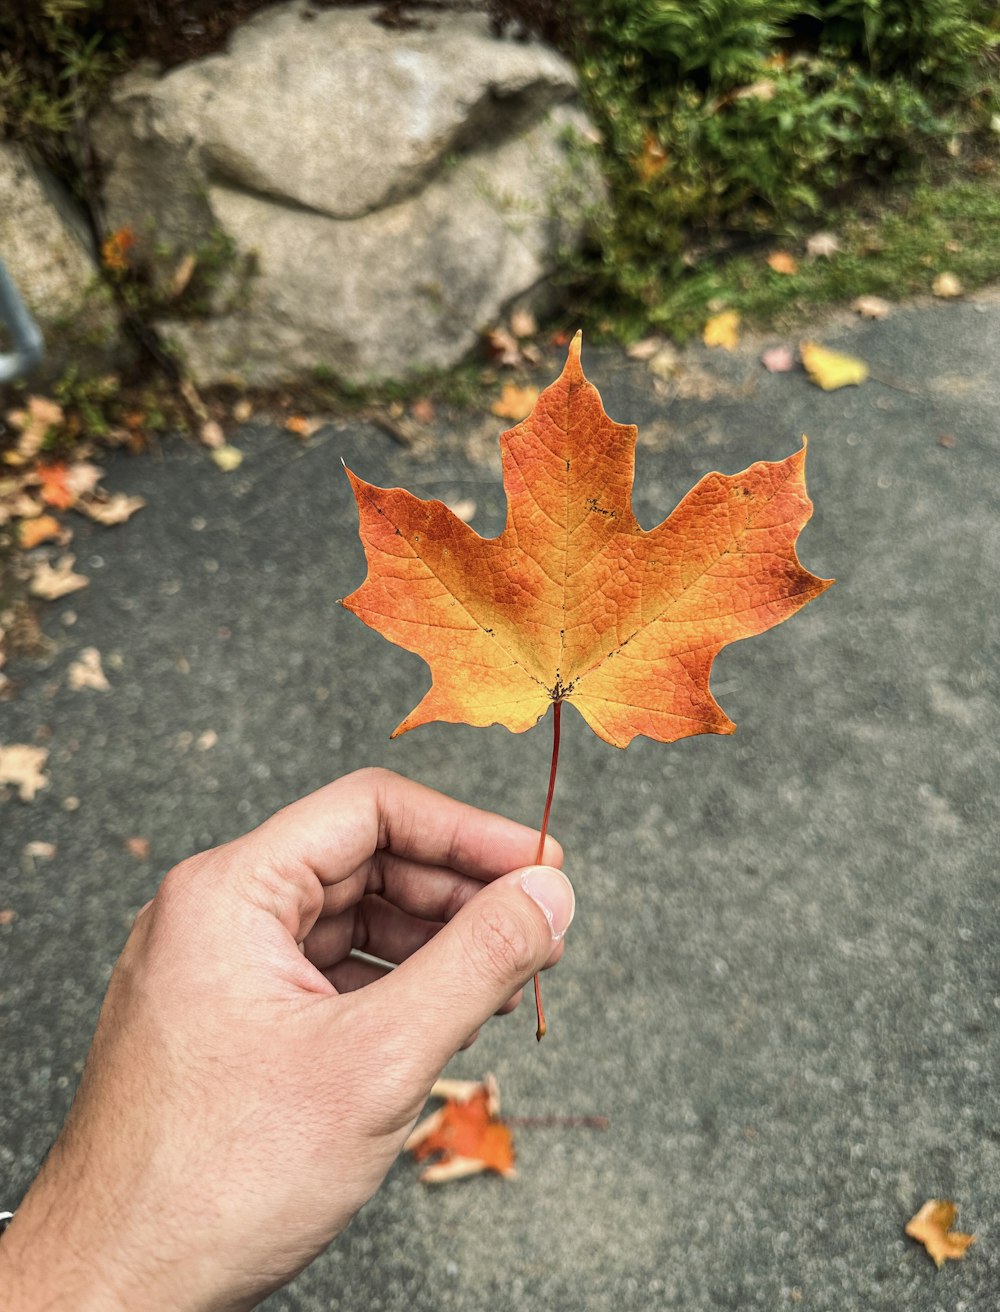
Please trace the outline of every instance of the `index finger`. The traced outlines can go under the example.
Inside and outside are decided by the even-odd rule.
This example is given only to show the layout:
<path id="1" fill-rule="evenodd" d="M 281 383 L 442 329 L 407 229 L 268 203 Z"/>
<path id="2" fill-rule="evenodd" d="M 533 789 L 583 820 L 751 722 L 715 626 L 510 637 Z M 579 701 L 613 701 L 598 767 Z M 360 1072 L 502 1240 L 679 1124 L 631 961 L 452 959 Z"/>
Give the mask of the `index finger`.
<path id="1" fill-rule="evenodd" d="M 485 882 L 536 860 L 539 832 L 501 816 L 458 801 L 387 770 L 372 767 L 352 773 L 282 809 L 247 838 L 275 872 L 289 878 L 297 870 L 310 871 L 325 885 L 344 880 L 379 849 L 420 864 L 443 867 Z M 560 867 L 564 855 L 556 839 L 546 838 L 543 863 Z"/>

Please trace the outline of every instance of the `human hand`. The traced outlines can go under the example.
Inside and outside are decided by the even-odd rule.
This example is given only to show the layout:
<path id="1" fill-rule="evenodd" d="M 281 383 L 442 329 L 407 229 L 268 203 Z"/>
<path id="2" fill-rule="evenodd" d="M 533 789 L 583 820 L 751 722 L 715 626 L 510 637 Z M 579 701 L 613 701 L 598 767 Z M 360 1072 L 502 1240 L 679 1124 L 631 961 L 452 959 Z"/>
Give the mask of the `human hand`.
<path id="1" fill-rule="evenodd" d="M 384 1178 L 444 1064 L 492 1013 L 516 1005 L 520 987 L 535 971 L 556 964 L 574 904 L 566 878 L 546 867 L 531 867 L 539 835 L 521 825 L 468 807 L 385 771 L 363 769 L 293 804 L 245 837 L 185 861 L 168 874 L 154 900 L 141 910 L 113 973 L 77 1097 L 63 1131 L 0 1245 L 0 1286 L 7 1290 L 6 1312 L 233 1311 L 250 1308 L 306 1266 L 343 1229 Z M 400 965 L 391 973 L 350 955 L 354 948 Z M 561 864 L 560 846 L 549 838 L 544 853 L 551 867 Z"/>

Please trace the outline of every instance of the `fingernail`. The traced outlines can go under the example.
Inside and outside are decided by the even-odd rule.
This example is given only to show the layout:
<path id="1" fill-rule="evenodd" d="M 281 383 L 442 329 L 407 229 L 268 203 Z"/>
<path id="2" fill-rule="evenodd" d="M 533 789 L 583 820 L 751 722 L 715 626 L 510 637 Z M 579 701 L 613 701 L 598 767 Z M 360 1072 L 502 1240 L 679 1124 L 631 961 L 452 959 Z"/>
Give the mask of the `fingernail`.
<path id="1" fill-rule="evenodd" d="M 569 880 L 559 871 L 551 867 L 537 866 L 524 871 L 521 876 L 521 887 L 541 909 L 548 921 L 553 939 L 558 940 L 562 938 L 572 921 L 575 909 L 575 895 Z"/>

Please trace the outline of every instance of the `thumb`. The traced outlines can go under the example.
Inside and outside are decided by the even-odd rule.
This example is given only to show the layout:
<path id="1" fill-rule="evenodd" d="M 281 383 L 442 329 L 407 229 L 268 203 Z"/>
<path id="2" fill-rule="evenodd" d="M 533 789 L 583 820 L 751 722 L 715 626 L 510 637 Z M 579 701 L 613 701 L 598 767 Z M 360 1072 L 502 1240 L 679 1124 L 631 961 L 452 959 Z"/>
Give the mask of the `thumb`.
<path id="1" fill-rule="evenodd" d="M 425 1055 L 430 1079 L 436 1075 L 463 1042 L 528 980 L 561 953 L 562 938 L 573 917 L 575 906 L 574 890 L 565 875 L 552 867 L 532 866 L 510 873 L 485 886 L 421 949 L 405 961 L 384 982 L 399 1020 L 405 1024 L 408 1035 Z"/>

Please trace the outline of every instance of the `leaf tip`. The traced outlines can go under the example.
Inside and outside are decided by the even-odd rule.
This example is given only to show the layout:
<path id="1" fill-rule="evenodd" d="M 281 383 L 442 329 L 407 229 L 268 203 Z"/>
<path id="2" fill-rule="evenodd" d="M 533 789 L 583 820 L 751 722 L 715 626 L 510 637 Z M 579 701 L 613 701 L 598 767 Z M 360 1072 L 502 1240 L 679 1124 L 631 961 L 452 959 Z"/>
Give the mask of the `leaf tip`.
<path id="1" fill-rule="evenodd" d="M 571 381 L 582 380 L 584 376 L 581 361 L 582 339 L 582 330 L 577 330 L 570 342 L 566 362 L 563 373 L 564 377 Z"/>

